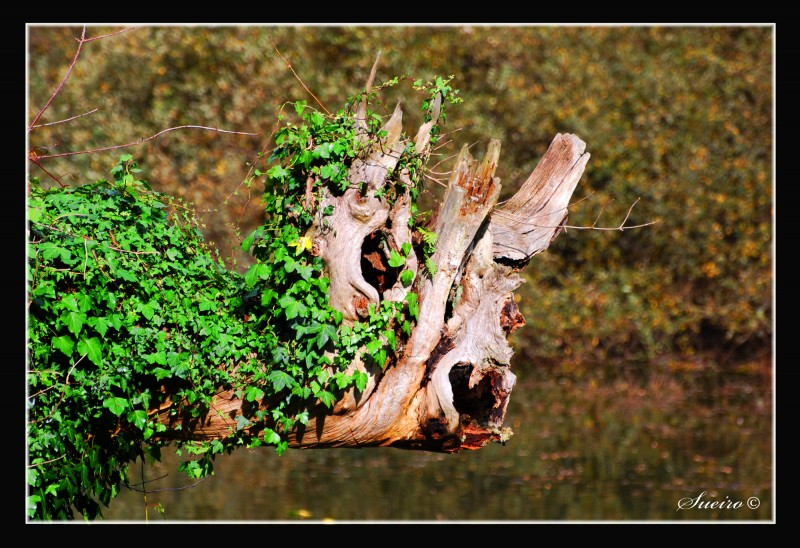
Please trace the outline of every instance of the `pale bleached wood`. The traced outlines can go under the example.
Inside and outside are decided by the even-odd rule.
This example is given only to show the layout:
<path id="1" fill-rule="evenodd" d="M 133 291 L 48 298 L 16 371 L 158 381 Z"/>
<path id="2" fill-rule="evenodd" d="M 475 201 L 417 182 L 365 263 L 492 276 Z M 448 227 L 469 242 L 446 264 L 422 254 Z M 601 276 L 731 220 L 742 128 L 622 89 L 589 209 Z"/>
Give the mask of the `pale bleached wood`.
<path id="1" fill-rule="evenodd" d="M 561 229 L 561 225 L 566 218 L 569 201 L 590 157 L 589 153 L 584 153 L 585 143 L 572 134 L 558 134 L 534 170 L 516 194 L 506 203 L 494 212 L 490 228 L 494 237 L 494 257 L 517 261 L 527 261 L 534 255 L 546 249 Z"/>
<path id="2" fill-rule="evenodd" d="M 451 173 L 443 200 L 430 226 L 439 236 L 432 259 L 438 267 L 434 275 L 422 267 L 414 248 L 403 265 L 415 274 L 413 286 L 405 287 L 399 280 L 381 293 L 361 272 L 362 247 L 366 238 L 379 231 L 386 240 L 385 260 L 392 249 L 400 252 L 404 243 L 411 243 L 409 178 L 407 170 L 395 175 L 407 188 L 390 206 L 380 193 L 403 151 L 412 143 L 425 160 L 430 152 L 430 134 L 440 113 L 441 95 L 432 104 L 433 120 L 422 124 L 412 141 L 402 136 L 402 110 L 399 104 L 383 128 L 386 134 L 380 141 L 368 142 L 365 101 L 360 102 L 355 121 L 364 147 L 349 169 L 350 187 L 341 195 L 325 191 L 308 235 L 313 237 L 313 253 L 322 256 L 330 283 L 330 303 L 351 323 L 364 317 L 368 305 L 386 299 L 400 302 L 410 290 L 417 293 L 421 312 L 410 337 L 398 340 L 397 361 L 386 366 L 356 359 L 349 367 L 369 373 L 365 391 L 349 390 L 331 411 L 318 403 L 309 406 L 310 421 L 282 434 L 293 448 L 390 446 L 448 452 L 479 448 L 493 441 L 505 441 L 512 433 L 503 424 L 516 377 L 509 368 L 513 352 L 507 340 L 509 334 L 524 323 L 512 293 L 522 282 L 519 272 L 533 256 L 547 248 L 566 217 L 568 202 L 588 160 L 584 142 L 573 135 L 558 134 L 536 168 L 516 194 L 501 207 L 495 208 L 501 187 L 494 174 L 499 160 L 500 141 L 490 140 L 482 162 L 476 162 L 464 146 Z M 157 409 L 159 421 L 168 426 L 163 438 L 207 440 L 225 437 L 236 428 L 237 415 L 252 416 L 257 409 L 269 409 L 271 401 L 244 403 L 233 388 L 219 391 L 206 415 L 197 419 L 177 410 L 179 406 Z M 365 88 L 370 91 L 377 66 L 377 59 Z M 328 205 L 333 205 L 333 215 L 321 214 Z M 258 436 L 260 425 L 248 432 Z"/>

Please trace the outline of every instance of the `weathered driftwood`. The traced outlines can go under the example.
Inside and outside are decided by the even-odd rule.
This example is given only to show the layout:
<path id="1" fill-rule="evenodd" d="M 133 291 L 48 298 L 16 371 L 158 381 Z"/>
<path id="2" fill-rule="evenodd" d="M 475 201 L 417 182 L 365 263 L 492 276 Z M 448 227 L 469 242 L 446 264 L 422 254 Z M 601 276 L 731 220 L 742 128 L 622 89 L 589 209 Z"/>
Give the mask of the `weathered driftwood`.
<path id="1" fill-rule="evenodd" d="M 504 441 L 512 433 L 502 425 L 516 376 L 510 370 L 511 349 L 506 337 L 525 322 L 516 305 L 513 292 L 523 281 L 518 273 L 534 255 L 546 249 L 559 232 L 567 214 L 568 202 L 589 158 L 584 142 L 572 134 L 558 134 L 532 174 L 511 199 L 497 208 L 501 185 L 495 175 L 501 142 L 492 140 L 482 161 L 476 161 L 464 146 L 452 171 L 444 198 L 432 224 L 439 238 L 433 260 L 439 267 L 433 276 L 418 267 L 418 259 L 412 249 L 405 264 L 418 277 L 411 289 L 417 292 L 420 307 L 419 320 L 395 363 L 368 368 L 359 359 L 350 366 L 368 372 L 369 383 L 362 393 L 350 392 L 330 410 L 320 405 L 311 410 L 311 422 L 287 433 L 291 448 L 389 446 L 447 452 L 479 448 L 492 441 Z M 401 138 L 402 111 L 399 105 L 384 126 L 387 135 L 353 163 L 348 174 L 353 187 L 339 196 L 325 194 L 318 212 L 333 204 L 333 216 L 318 216 L 313 228 L 313 253 L 323 257 L 330 282 L 330 303 L 350 322 L 363 316 L 369 304 L 386 299 L 401 300 L 408 290 L 399 281 L 381 292 L 365 278 L 361 264 L 366 253 L 364 243 L 380 230 L 395 250 L 413 239 L 408 227 L 410 199 L 407 194 L 391 206 L 379 197 L 388 171 L 394 168 L 407 143 Z M 235 427 L 237 414 L 254 412 L 230 390 L 217 395 L 210 412 L 200 420 L 172 417 L 164 410 L 160 418 L 174 434 L 176 422 L 183 422 L 182 433 L 198 440 L 224 437 Z M 440 96 L 433 106 L 434 118 L 420 128 L 414 140 L 417 151 L 428 151 L 431 127 L 437 122 Z M 386 251 L 371 249 L 366 260 L 380 264 Z M 356 118 L 363 121 L 367 104 L 360 104 Z M 374 66 L 367 87 L 368 91 L 376 71 Z"/>

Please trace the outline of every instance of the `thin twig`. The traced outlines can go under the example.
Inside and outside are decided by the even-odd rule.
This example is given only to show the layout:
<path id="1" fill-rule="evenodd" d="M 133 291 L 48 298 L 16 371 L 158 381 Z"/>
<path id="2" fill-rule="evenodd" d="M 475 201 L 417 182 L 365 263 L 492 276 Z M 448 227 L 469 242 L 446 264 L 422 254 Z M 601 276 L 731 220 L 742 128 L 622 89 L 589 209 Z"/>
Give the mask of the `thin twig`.
<path id="1" fill-rule="evenodd" d="M 29 132 L 37 123 L 43 114 L 49 107 L 55 98 L 63 88 L 79 58 L 83 45 L 85 42 L 86 27 L 84 24 L 82 31 L 77 50 L 71 63 L 69 66 L 67 71 L 61 82 L 45 104 L 35 117 L 28 129 Z"/>
<path id="2" fill-rule="evenodd" d="M 625 221 L 626 222 L 630 215 L 633 208 L 640 200 L 641 199 L 637 197 L 637 198 L 630 207 L 623 221 L 620 226 L 624 225 Z"/>
<path id="3" fill-rule="evenodd" d="M 330 112 L 310 90 L 305 84 L 299 76 L 294 70 L 289 62 L 278 49 L 277 45 L 273 42 L 273 47 L 278 54 L 283 60 L 291 71 L 295 77 L 301 84 L 305 90 L 309 93 L 324 111 L 330 116 L 331 114 Z"/>
<path id="4" fill-rule="evenodd" d="M 607 205 L 613 201 L 615 200 L 611 199 L 603 203 L 603 204 L 593 224 L 592 223 L 592 227 L 596 227 L 597 223 L 598 223 L 601 216 Z M 623 223 L 624 225 L 624 220 Z"/>
<path id="5" fill-rule="evenodd" d="M 88 217 L 89 215 L 88 214 L 72 213 L 64 213 L 54 218 L 53 221 L 56 221 L 64 217 L 71 216 Z"/>
<path id="6" fill-rule="evenodd" d="M 82 40 L 84 43 L 93 41 L 98 40 L 112 36 L 131 30 L 138 27 L 132 26 L 134 27 L 128 27 L 121 30 L 110 33 L 96 37 L 88 38 Z"/>
<path id="7" fill-rule="evenodd" d="M 29 160 L 45 172 L 45 173 L 59 184 L 61 188 L 66 188 L 66 185 L 61 182 L 56 176 L 52 174 L 39 163 L 38 158 L 32 150 L 30 155 Z"/>
<path id="8" fill-rule="evenodd" d="M 427 174 L 428 173 L 423 173 L 423 176 L 433 181 L 443 187 L 447 187 L 447 184 L 446 184 L 438 179 Z"/>
<path id="9" fill-rule="evenodd" d="M 125 485 L 129 490 L 145 493 L 155 493 L 169 491 L 178 491 L 194 487 L 201 482 L 213 476 L 209 475 L 200 479 L 194 483 L 189 485 L 173 488 L 168 488 L 149 490 L 138 489 L 133 487 L 129 485 Z"/>
<path id="10" fill-rule="evenodd" d="M 28 465 L 27 468 L 31 468 L 54 462 L 63 458 L 66 457 L 66 453 L 58 457 L 45 461 L 39 463 L 33 464 Z"/>
<path id="11" fill-rule="evenodd" d="M 81 114 L 63 120 L 42 124 L 34 125 L 29 128 L 32 129 L 43 127 L 50 126 L 67 122 L 71 121 L 78 118 L 92 114 L 100 109 L 96 108 L 88 112 Z"/>
<path id="12" fill-rule="evenodd" d="M 432 152 L 443 147 L 452 143 L 454 143 L 452 139 L 443 142 L 439 144 L 435 147 L 431 149 L 430 150 L 430 155 L 436 155 Z"/>
<path id="13" fill-rule="evenodd" d="M 251 176 L 259 159 L 263 157 L 268 152 L 274 151 L 277 147 L 274 148 L 269 151 L 267 149 L 271 142 L 273 137 L 279 126 L 281 121 L 279 117 L 287 103 L 285 103 L 277 110 L 276 121 L 271 132 L 267 139 L 258 156 L 250 163 L 250 167 L 247 172 L 242 182 L 239 183 L 223 201 L 224 202 L 216 207 L 219 207 L 228 201 L 241 187 Z M 248 186 L 248 197 L 239 215 L 239 222 L 240 222 L 251 199 L 251 191 Z"/>
<path id="14" fill-rule="evenodd" d="M 100 152 L 135 146 L 139 145 L 152 140 L 164 134 L 175 130 L 188 128 L 209 130 L 223 133 L 253 136 L 257 136 L 257 133 L 240 132 L 220 129 L 205 126 L 193 125 L 183 125 L 163 130 L 150 137 L 133 142 L 121 145 L 117 145 L 87 150 L 68 152 L 59 154 L 38 156 L 38 159 L 45 159 L 70 156 Z"/>
<path id="15" fill-rule="evenodd" d="M 444 172 L 438 172 L 431 169 L 427 169 L 428 172 L 438 175 L 444 175 L 442 176 L 450 175 L 452 172 L 452 170 L 451 170 Z"/>
<path id="16" fill-rule="evenodd" d="M 56 89 L 42 108 L 37 114 L 27 130 L 29 131 L 34 128 L 41 117 L 52 103 L 56 96 L 60 93 L 70 76 L 72 71 L 78 60 L 84 44 L 90 42 L 118 34 L 137 27 L 129 27 L 115 32 L 100 36 L 91 38 L 86 38 L 86 26 L 84 25 L 82 29 L 81 37 L 76 39 L 78 42 L 78 47 L 65 75 Z"/>
<path id="17" fill-rule="evenodd" d="M 456 132 L 461 131 L 465 128 L 456 128 L 451 131 L 439 134 L 438 138 L 441 138 L 450 135 Z M 440 148 L 440 147 L 445 145 L 443 144 L 442 144 L 438 146 L 435 148 Z"/>
<path id="18" fill-rule="evenodd" d="M 447 157 L 443 159 L 437 163 L 431 168 L 427 168 L 429 171 L 437 167 L 443 163 L 459 155 L 460 153 L 461 152 L 454 154 Z"/>
<path id="19" fill-rule="evenodd" d="M 112 249 L 117 251 L 122 252 L 128 253 L 136 255 L 151 254 L 160 254 L 160 252 L 158 251 L 137 251 L 127 250 L 112 246 L 108 245 L 109 249 Z"/>
<path id="20" fill-rule="evenodd" d="M 628 211 L 628 213 L 622 223 L 616 227 L 597 227 L 596 222 L 591 226 L 587 226 L 559 225 L 555 226 L 543 225 L 527 220 L 513 213 L 500 209 L 493 210 L 493 214 L 497 214 L 513 220 L 520 225 L 529 225 L 538 228 L 569 228 L 581 230 L 616 231 L 622 231 L 649 226 L 658 223 L 661 219 L 638 225 L 625 226 L 624 224 L 629 217 L 632 208 L 639 200 L 637 199 Z M 539 215 L 542 216 L 548 216 L 557 212 L 557 211 Z"/>
<path id="21" fill-rule="evenodd" d="M 578 204 L 586 200 L 592 196 L 594 195 L 594 191 L 591 191 L 591 192 L 582 198 L 573 202 L 566 207 L 569 208 Z"/>
<path id="22" fill-rule="evenodd" d="M 614 231 L 622 231 L 645 227 L 653 225 L 661 221 L 658 218 L 657 220 L 642 224 L 636 225 L 625 226 L 621 225 L 618 227 L 588 227 L 582 226 L 564 225 L 560 225 L 561 227 L 582 230 Z M 544 227 L 547 228 L 559 228 L 557 227 Z"/>
<path id="23" fill-rule="evenodd" d="M 66 392 L 66 388 L 69 384 L 69 378 L 71 373 L 78 364 L 85 358 L 87 354 L 85 354 L 72 365 L 65 379 L 64 388 L 58 403 L 54 406 L 52 412 L 47 416 L 30 422 L 30 424 L 35 424 L 42 421 L 46 420 L 53 416 L 56 411 L 63 401 Z"/>
<path id="24" fill-rule="evenodd" d="M 84 281 L 86 278 L 86 271 L 88 263 L 88 238 L 84 238 L 85 255 L 85 259 L 83 271 L 83 275 Z"/>
<path id="25" fill-rule="evenodd" d="M 169 474 L 170 473 L 165 473 L 165 474 L 157 478 L 131 484 L 125 484 L 125 486 L 129 488 L 132 486 L 136 485 L 136 486 L 154 482 L 166 478 Z"/>

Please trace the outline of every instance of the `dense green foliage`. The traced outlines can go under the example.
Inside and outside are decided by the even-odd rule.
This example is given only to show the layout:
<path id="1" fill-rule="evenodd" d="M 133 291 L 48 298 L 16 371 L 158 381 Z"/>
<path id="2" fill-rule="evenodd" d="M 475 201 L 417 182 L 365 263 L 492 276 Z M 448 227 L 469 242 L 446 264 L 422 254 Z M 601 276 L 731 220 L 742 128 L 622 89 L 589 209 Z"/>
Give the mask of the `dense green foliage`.
<path id="1" fill-rule="evenodd" d="M 229 270 L 204 242 L 192 210 L 151 189 L 131 155 L 125 153 L 111 170 L 113 179 L 80 186 L 48 189 L 33 177 L 29 202 L 29 429 L 29 515 L 38 519 L 70 518 L 74 509 L 93 520 L 126 483 L 128 462 L 147 456 L 159 458 L 161 448 L 172 441 L 199 458 L 181 464 L 186 473 L 198 479 L 212 472 L 214 455 L 242 446 L 274 445 L 279 455 L 288 447 L 282 433 L 307 420 L 315 405 L 330 407 L 351 387 L 363 392 L 369 376 L 362 370 L 346 370 L 358 353 L 367 367 L 383 367 L 410 333 L 419 311 L 415 292 L 409 292 L 403 302 L 382 301 L 362 322 L 342 323 L 343 315 L 328 305 L 328 284 L 321 258 L 311 254 L 311 239 L 306 235 L 325 188 L 338 195 L 350 187 L 349 165 L 384 136 L 381 117 L 368 110 L 366 140 L 357 140 L 352 108 L 360 94 L 349 102 L 349 108 L 327 116 L 299 101 L 293 104 L 301 124 L 288 123 L 273 136 L 276 147 L 245 182 L 248 188 L 263 182 L 264 222 L 240 244 L 256 261 L 243 275 Z M 168 408 L 171 416 L 197 418 L 213 411 L 212 397 L 222 389 L 233 389 L 240 399 L 261 404 L 238 416 L 227 438 L 210 442 L 189 442 L 157 421 L 159 409 Z M 409 144 L 397 165 L 409 170 L 410 189 L 393 172 L 382 196 L 389 201 L 408 191 L 415 213 L 424 157 Z M 414 88 L 426 94 L 422 109 L 430 114 L 430 98 L 441 92 L 450 103 L 460 102 L 448 81 L 438 77 L 427 84 L 416 80 Z M 387 261 L 407 287 L 415 281 L 414 272 L 403 268 L 411 246 L 406 244 Z M 429 258 L 435 241 L 426 230 L 419 250 Z M 312 188 L 306 189 L 308 176 L 315 178 Z M 327 206 L 322 215 L 332 215 L 332 206 Z M 419 215 L 408 222 L 416 228 Z"/>
<path id="2" fill-rule="evenodd" d="M 164 400 L 161 385 L 173 386 L 176 400 L 209 402 L 214 387 L 231 383 L 231 375 L 217 365 L 245 358 L 259 339 L 239 315 L 220 314 L 218 310 L 233 310 L 241 300 L 238 289 L 240 276 L 229 273 L 209 253 L 188 210 L 149 189 L 148 185 L 134 176 L 140 171 L 129 156 L 123 156 L 112 171 L 114 179 L 66 189 L 45 190 L 34 179 L 29 200 L 29 366 L 28 481 L 31 487 L 29 514 L 38 518 L 69 518 L 74 508 L 90 519 L 99 515 L 99 501 L 107 505 L 126 478 L 127 462 L 144 455 L 142 443 L 165 429 L 149 412 Z M 156 457 L 161 444 L 155 442 L 150 449 Z"/>
<path id="3" fill-rule="evenodd" d="M 772 128 L 772 29 L 768 27 L 502 27 L 463 26 L 359 27 L 145 27 L 87 44 L 68 84 L 43 121 L 57 121 L 99 107 L 100 111 L 69 123 L 35 130 L 31 144 L 48 147 L 59 142 L 53 153 L 134 141 L 171 126 L 191 123 L 262 134 L 256 138 L 192 131 L 170 133 L 137 149 L 159 190 L 197 204 L 207 238 L 241 271 L 251 264 L 238 249 L 237 229 L 246 234 L 261 222 L 245 187 L 234 193 L 248 170 L 242 161 L 262 146 L 285 100 L 309 96 L 274 49 L 275 44 L 323 105 L 337 105 L 365 82 L 377 49 L 383 51 L 379 74 L 452 74 L 469 101 L 449 114 L 448 128 L 463 130 L 444 137 L 438 161 L 457 151 L 460 144 L 500 139 L 503 147 L 499 169 L 506 198 L 523 182 L 557 132 L 573 132 L 586 141 L 592 157 L 576 193 L 569 221 L 573 225 L 592 225 L 602 205 L 609 202 L 598 226 L 617 226 L 638 197 L 629 224 L 661 220 L 651 227 L 622 233 L 568 230 L 527 269 L 519 305 L 529 324 L 513 336 L 519 356 L 540 360 L 596 361 L 611 358 L 647 359 L 705 353 L 708 359 L 752 358 L 769 351 L 771 334 Z M 30 29 L 30 111 L 35 113 L 59 82 L 72 57 L 79 29 L 50 27 Z M 51 171 L 99 178 L 116 157 L 98 154 L 50 160 Z M 388 110 L 409 92 L 405 86 L 384 90 Z M 420 122 L 419 112 L 406 108 L 406 128 Z M 427 180 L 423 201 L 435 197 L 439 187 Z M 89 28 L 90 36 L 113 29 Z M 532 361 L 521 358 L 518 368 Z"/>
<path id="4" fill-rule="evenodd" d="M 324 300 L 326 282 L 302 235 L 309 221 L 298 208 L 304 194 L 296 174 L 309 168 L 334 185 L 345 175 L 341 168 L 356 148 L 341 119 L 298 104 L 294 129 L 272 130 L 282 146 L 249 163 L 288 100 L 306 93 L 273 48 L 276 43 L 324 105 L 336 104 L 364 83 L 376 49 L 384 52 L 379 74 L 451 74 L 471 100 L 449 114 L 448 127 L 462 131 L 440 136 L 442 160 L 458 145 L 497 138 L 504 143 L 499 170 L 506 198 L 518 188 L 557 132 L 573 132 L 586 141 L 592 157 L 576 193 L 569 223 L 590 226 L 607 202 L 599 226 L 617 226 L 638 197 L 629 225 L 660 219 L 659 224 L 625 233 L 569 230 L 525 270 L 520 306 L 529 324 L 514 335 L 514 346 L 523 358 L 588 362 L 612 358 L 684 361 L 702 351 L 710 362 L 768 355 L 772 330 L 772 30 L 758 27 L 551 27 L 389 27 L 373 28 L 145 27 L 87 44 L 66 86 L 41 122 L 56 121 L 99 108 L 93 115 L 31 131 L 30 146 L 51 154 L 136 141 L 169 127 L 190 123 L 261 134 L 256 138 L 199 131 L 173 132 L 135 148 L 158 192 L 150 192 L 127 155 L 113 169 L 113 181 L 103 181 L 118 151 L 44 160 L 43 164 L 74 188 L 59 191 L 34 165 L 29 204 L 30 239 L 29 260 L 29 455 L 30 513 L 37 518 L 69 518 L 73 508 L 92 518 L 125 482 L 128 460 L 159 452 L 158 427 L 145 411 L 162 401 L 164 383 L 198 414 L 214 388 L 245 381 L 242 398 L 271 401 L 274 414 L 242 419 L 229 439 L 211 444 L 187 444 L 184 450 L 200 455 L 183 466 L 195 478 L 211 471 L 214 455 L 237 446 L 261 444 L 249 428 L 261 428 L 266 442 L 282 451 L 281 429 L 305 418 L 292 404 L 308 401 L 330 406 L 341 389 L 364 381 L 360 374 L 327 376 L 318 360 L 324 348 L 336 345 L 344 360 L 366 341 L 372 353 L 390 355 L 413 320 L 415 302 L 373 310 L 371 320 L 344 332 Z M 30 28 L 30 113 L 35 115 L 61 80 L 75 50 L 76 28 Z M 309 131 L 324 145 L 304 159 L 299 131 Z M 388 85 L 380 92 L 386 105 L 406 96 L 410 87 Z M 438 188 L 428 180 L 418 189 L 420 202 L 435 200 Z M 263 186 L 273 224 L 252 198 Z M 405 108 L 407 129 L 421 122 L 425 112 Z M 282 167 L 254 169 L 273 155 Z M 199 218 L 167 194 L 198 207 Z M 427 234 L 423 256 L 435 246 L 435 234 Z M 397 255 L 390 266 L 402 269 L 403 258 Z M 241 363 L 237 370 L 219 365 Z"/>

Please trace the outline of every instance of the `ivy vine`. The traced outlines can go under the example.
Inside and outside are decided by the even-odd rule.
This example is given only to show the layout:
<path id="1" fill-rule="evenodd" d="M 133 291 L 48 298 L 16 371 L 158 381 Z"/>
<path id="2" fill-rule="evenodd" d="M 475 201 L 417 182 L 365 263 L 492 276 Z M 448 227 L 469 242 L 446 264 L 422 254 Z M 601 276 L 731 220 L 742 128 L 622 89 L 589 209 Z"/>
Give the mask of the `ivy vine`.
<path id="1" fill-rule="evenodd" d="M 263 184 L 264 222 L 241 243 L 256 261 L 243 275 L 228 270 L 218 255 L 205 244 L 193 210 L 178 200 L 151 190 L 133 156 L 123 155 L 110 171 L 110 178 L 72 188 L 48 188 L 34 177 L 29 178 L 27 291 L 28 297 L 28 516 L 34 519 L 71 519 L 76 511 L 86 519 L 102 518 L 101 505 L 107 505 L 128 482 L 128 465 L 137 459 L 160 458 L 160 449 L 171 443 L 191 457 L 180 466 L 193 479 L 212 474 L 215 456 L 242 446 L 272 445 L 279 455 L 288 447 L 282 433 L 307 420 L 314 406 L 332 407 L 350 387 L 363 392 L 369 376 L 363 372 L 346 370 L 358 353 L 370 367 L 386 367 L 408 337 L 419 314 L 416 293 L 410 290 L 403 302 L 384 301 L 371 307 L 366 319 L 349 325 L 328 302 L 328 283 L 321 258 L 312 255 L 307 231 L 325 188 L 339 194 L 349 186 L 348 168 L 363 146 L 356 137 L 353 113 L 345 109 L 327 116 L 300 101 L 293 103 L 301 124 L 286 123 L 274 136 L 276 148 L 246 184 Z M 251 415 L 239 415 L 227 438 L 207 442 L 185 441 L 157 420 L 159 412 L 198 418 L 211 411 L 212 397 L 221 389 L 234 390 L 240 399 L 261 404 Z M 410 173 L 414 214 L 425 159 L 409 145 L 397 165 Z M 431 100 L 439 92 L 452 104 L 461 101 L 446 79 L 413 82 L 426 96 L 423 107 L 429 117 Z M 423 235 L 422 255 L 430 272 L 436 271 L 429 259 L 435 247 L 435 233 L 425 230 L 415 214 L 411 226 Z M 370 110 L 367 117 L 370 140 L 380 139 L 381 117 Z M 411 249 L 408 244 L 389 258 L 390 266 L 401 269 Z M 400 193 L 399 182 L 391 179 L 382 198 L 391 201 Z M 414 280 L 413 272 L 404 269 L 399 278 L 408 287 Z M 399 82 L 394 78 L 375 89 L 367 98 L 374 99 L 376 90 Z M 313 180 L 310 204 L 307 182 Z"/>

